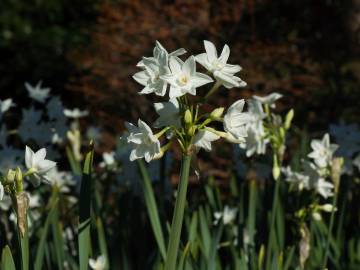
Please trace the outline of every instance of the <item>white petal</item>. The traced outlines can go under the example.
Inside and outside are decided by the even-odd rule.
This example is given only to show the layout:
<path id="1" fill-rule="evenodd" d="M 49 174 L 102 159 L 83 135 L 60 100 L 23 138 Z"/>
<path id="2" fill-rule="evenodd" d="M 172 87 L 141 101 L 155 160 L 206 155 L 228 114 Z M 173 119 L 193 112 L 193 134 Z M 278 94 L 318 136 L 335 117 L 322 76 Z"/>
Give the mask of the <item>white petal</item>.
<path id="1" fill-rule="evenodd" d="M 229 76 L 229 75 L 222 72 L 216 71 L 214 73 L 215 78 L 221 82 L 226 88 L 239 87 L 240 85 L 240 84 L 236 78 L 238 77 L 233 76 Z"/>
<path id="2" fill-rule="evenodd" d="M 36 165 L 39 161 L 40 162 L 45 159 L 46 155 L 46 150 L 47 149 L 43 148 L 39 150 L 35 153 L 33 158 L 34 158 L 33 160 Z"/>
<path id="3" fill-rule="evenodd" d="M 183 69 L 183 72 L 189 77 L 190 77 L 194 76 L 196 71 L 195 60 L 194 56 L 190 56 L 185 62 L 182 69 Z"/>
<path id="4" fill-rule="evenodd" d="M 138 72 L 132 76 L 134 80 L 138 82 L 140 84 L 144 86 L 146 86 L 148 82 L 149 78 L 149 76 L 147 72 L 145 71 L 141 71 L 139 72 Z"/>
<path id="5" fill-rule="evenodd" d="M 197 72 L 194 74 L 196 75 L 191 78 L 192 79 L 192 83 L 194 86 L 195 87 L 199 87 L 211 82 L 213 82 L 213 79 L 209 76 L 205 74 Z"/>
<path id="6" fill-rule="evenodd" d="M 233 65 L 227 64 L 223 67 L 222 71 L 226 73 L 233 74 L 234 74 L 242 70 L 241 66 L 237 65 Z"/>
<path id="7" fill-rule="evenodd" d="M 207 55 L 209 62 L 211 63 L 216 60 L 218 59 L 217 54 L 216 48 L 214 44 L 212 42 L 205 40 L 204 41 L 204 45 Z"/>
<path id="8" fill-rule="evenodd" d="M 184 95 L 185 94 L 182 90 L 181 88 L 171 85 L 170 88 L 169 95 L 170 99 L 176 98 Z"/>
<path id="9" fill-rule="evenodd" d="M 37 163 L 37 167 L 39 174 L 43 174 L 47 172 L 56 166 L 56 162 L 50 161 L 52 160 L 45 160 L 47 159 L 43 160 L 38 164 Z"/>
<path id="10" fill-rule="evenodd" d="M 27 168 L 30 169 L 33 165 L 33 163 L 34 153 L 30 147 L 26 146 L 25 153 L 25 163 Z"/>
<path id="11" fill-rule="evenodd" d="M 202 54 L 197 55 L 195 58 L 196 61 L 201 65 L 208 70 L 211 70 L 211 65 L 208 60 L 207 54 L 206 53 L 202 53 Z"/>
<path id="12" fill-rule="evenodd" d="M 176 57 L 171 57 L 169 61 L 170 71 L 171 69 L 172 74 L 178 74 L 182 72 L 182 67 L 184 63 L 183 62 L 180 58 Z"/>
<path id="13" fill-rule="evenodd" d="M 225 45 L 223 48 L 223 49 L 219 58 L 219 61 L 224 64 L 226 64 L 228 60 L 230 53 L 230 49 L 228 45 Z"/>

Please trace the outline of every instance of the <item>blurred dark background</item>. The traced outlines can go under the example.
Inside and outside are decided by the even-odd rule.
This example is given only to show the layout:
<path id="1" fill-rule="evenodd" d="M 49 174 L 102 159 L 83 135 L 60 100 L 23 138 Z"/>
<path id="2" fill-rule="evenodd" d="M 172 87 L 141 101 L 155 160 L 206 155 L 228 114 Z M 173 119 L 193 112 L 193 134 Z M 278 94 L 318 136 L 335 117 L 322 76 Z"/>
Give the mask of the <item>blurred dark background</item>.
<path id="1" fill-rule="evenodd" d="M 33 84 L 40 80 L 56 94 L 60 94 L 68 107 L 88 108 L 91 112 L 91 121 L 101 126 L 104 131 L 110 134 L 119 133 L 123 127 L 123 120 L 128 119 L 134 120 L 140 117 L 153 120 L 152 97 L 136 94 L 142 88 L 130 77 L 138 70 L 135 66 L 142 56 L 150 56 L 157 39 L 170 51 L 183 46 L 190 54 L 197 54 L 203 51 L 203 39 L 213 40 L 219 51 L 226 42 L 231 47 L 230 64 L 239 64 L 244 68 L 239 76 L 249 84 L 246 88 L 221 91 L 221 96 L 214 105 L 229 105 L 237 98 L 250 96 L 254 94 L 262 95 L 275 91 L 285 94 L 279 109 L 296 108 L 295 122 L 299 128 L 314 130 L 326 130 L 329 124 L 341 121 L 359 122 L 360 108 L 360 92 L 359 88 L 360 70 L 360 0 L 354 0 L 303 0 L 299 1 L 293 0 L 181 1 L 67 0 L 0 0 L 0 99 L 12 97 L 19 106 L 27 93 L 24 87 L 25 80 Z"/>

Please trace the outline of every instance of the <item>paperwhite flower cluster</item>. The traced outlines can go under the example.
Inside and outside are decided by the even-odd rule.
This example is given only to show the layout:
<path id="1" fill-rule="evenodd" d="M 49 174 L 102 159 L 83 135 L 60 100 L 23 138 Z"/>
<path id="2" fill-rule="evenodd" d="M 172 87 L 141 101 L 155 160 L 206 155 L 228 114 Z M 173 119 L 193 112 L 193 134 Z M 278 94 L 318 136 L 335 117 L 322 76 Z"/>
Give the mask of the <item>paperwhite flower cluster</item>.
<path id="1" fill-rule="evenodd" d="M 293 172 L 290 167 L 284 168 L 282 170 L 285 176 L 285 180 L 293 185 L 300 190 L 305 189 L 311 190 L 310 189 L 314 190 L 323 197 L 326 198 L 333 195 L 334 184 L 325 179 L 330 175 L 329 171 L 332 164 L 333 156 L 334 153 L 338 147 L 338 146 L 334 144 L 330 144 L 329 134 L 325 134 L 322 140 L 312 140 L 311 145 L 313 151 L 307 156 L 314 161 L 303 161 L 303 172 Z"/>
<path id="2" fill-rule="evenodd" d="M 275 102 L 283 96 L 276 92 L 264 97 L 255 96 L 248 101 L 249 114 L 251 118 L 246 127 L 248 135 L 245 142 L 240 144 L 240 147 L 246 150 L 246 156 L 249 157 L 255 154 L 260 155 L 265 154 L 266 150 L 266 146 L 269 142 L 269 140 L 266 136 L 263 120 L 265 119 L 267 115 L 264 111 L 264 106 L 267 106 L 271 108 L 275 108 Z"/>
<path id="3" fill-rule="evenodd" d="M 138 94 L 148 94 L 153 93 L 159 96 L 165 96 L 169 88 L 169 102 L 154 103 L 155 109 L 159 116 L 152 127 L 163 128 L 159 133 L 154 134 L 149 125 L 139 119 L 138 126 L 126 122 L 126 127 L 129 133 L 124 137 L 132 148 L 130 156 L 131 161 L 144 157 L 147 162 L 161 157 L 169 144 L 161 147 L 159 138 L 166 132 L 170 141 L 176 138 L 185 153 L 193 146 L 197 149 L 201 148 L 211 152 L 211 143 L 222 137 L 233 143 L 244 143 L 247 135 L 247 125 L 254 119 L 251 114 L 243 112 L 245 101 L 240 99 L 230 107 L 222 119 L 224 108 L 219 108 L 208 114 L 199 117 L 199 111 L 202 103 L 190 103 L 187 95 L 196 96 L 198 88 L 215 81 L 214 87 L 205 95 L 205 100 L 222 85 L 227 88 L 238 87 L 244 87 L 246 83 L 234 75 L 241 70 L 240 66 L 227 64 L 230 53 L 229 47 L 225 45 L 219 58 L 214 44 L 208 41 L 204 41 L 205 53 L 189 57 L 184 61 L 178 58 L 186 52 L 183 48 L 170 53 L 157 41 L 152 57 L 145 57 L 136 65 L 143 69 L 132 77 L 144 87 Z M 214 121 L 223 122 L 223 131 L 218 131 L 208 125 Z M 213 78 L 196 70 L 196 61 L 200 64 L 211 74 Z"/>

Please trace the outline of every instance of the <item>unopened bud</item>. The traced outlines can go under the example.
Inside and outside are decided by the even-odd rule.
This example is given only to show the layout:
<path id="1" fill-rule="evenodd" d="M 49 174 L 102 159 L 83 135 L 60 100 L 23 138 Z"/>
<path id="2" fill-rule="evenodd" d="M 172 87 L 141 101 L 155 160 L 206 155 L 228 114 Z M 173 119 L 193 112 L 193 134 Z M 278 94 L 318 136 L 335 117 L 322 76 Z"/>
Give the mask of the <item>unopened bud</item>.
<path id="1" fill-rule="evenodd" d="M 332 204 L 325 204 L 320 206 L 319 205 L 319 209 L 321 209 L 323 211 L 328 212 L 332 212 L 334 209 L 336 212 L 336 207 L 335 210 Z"/>
<path id="2" fill-rule="evenodd" d="M 224 111 L 224 107 L 220 107 L 215 109 L 211 112 L 210 117 L 213 119 L 217 119 L 221 117 Z"/>
<path id="3" fill-rule="evenodd" d="M 331 178 L 334 184 L 335 188 L 335 192 L 339 191 L 338 190 L 340 180 L 341 172 L 342 167 L 344 162 L 343 158 L 335 158 L 332 160 L 331 173 Z"/>
<path id="4" fill-rule="evenodd" d="M 14 182 L 15 180 L 16 175 L 16 171 L 11 169 L 9 169 L 4 180 L 5 180 L 4 183 L 4 184 L 8 184 Z"/>
<path id="5" fill-rule="evenodd" d="M 195 126 L 191 126 L 188 130 L 187 132 L 189 136 L 193 136 L 195 134 L 196 128 Z"/>
<path id="6" fill-rule="evenodd" d="M 185 123 L 189 125 L 190 124 L 192 123 L 192 115 L 189 109 L 188 108 L 185 112 L 184 119 Z"/>
<path id="7" fill-rule="evenodd" d="M 284 125 L 285 129 L 289 129 L 291 126 L 292 121 L 294 116 L 294 111 L 292 108 L 287 114 L 285 118 L 285 122 Z"/>

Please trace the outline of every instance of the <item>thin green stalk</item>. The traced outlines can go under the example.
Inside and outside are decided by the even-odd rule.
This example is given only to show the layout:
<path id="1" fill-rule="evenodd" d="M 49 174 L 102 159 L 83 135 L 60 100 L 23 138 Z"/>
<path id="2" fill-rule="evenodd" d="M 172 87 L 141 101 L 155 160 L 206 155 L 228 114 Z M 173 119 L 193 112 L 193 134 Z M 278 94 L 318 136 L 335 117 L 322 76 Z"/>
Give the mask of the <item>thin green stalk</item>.
<path id="1" fill-rule="evenodd" d="M 184 154 L 182 160 L 180 176 L 180 180 L 175 205 L 175 207 L 170 234 L 170 235 L 165 265 L 164 270 L 176 270 L 176 264 L 177 256 L 179 245 L 182 226 L 184 213 L 189 176 L 191 160 L 191 155 Z"/>
<path id="2" fill-rule="evenodd" d="M 325 269 L 327 264 L 328 256 L 329 249 L 331 236 L 334 223 L 335 213 L 335 208 L 337 204 L 338 194 L 336 191 L 333 197 L 332 206 L 333 208 L 331 214 L 329 227 L 328 231 L 328 235 L 326 244 L 324 257 L 322 267 L 321 269 Z"/>
<path id="3" fill-rule="evenodd" d="M 278 200 L 280 185 L 280 179 L 277 179 L 275 185 L 274 197 L 273 198 L 271 215 L 270 230 L 268 240 L 266 256 L 266 269 L 269 269 L 270 263 L 270 261 L 272 257 L 271 251 L 272 251 L 273 244 L 275 232 L 275 225 L 276 215 Z"/>
<path id="4" fill-rule="evenodd" d="M 209 91 L 206 95 L 204 99 L 206 100 L 207 99 L 217 91 L 221 85 L 221 82 L 217 81 Z"/>

